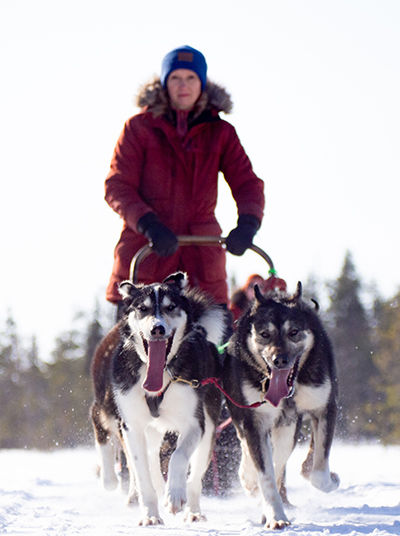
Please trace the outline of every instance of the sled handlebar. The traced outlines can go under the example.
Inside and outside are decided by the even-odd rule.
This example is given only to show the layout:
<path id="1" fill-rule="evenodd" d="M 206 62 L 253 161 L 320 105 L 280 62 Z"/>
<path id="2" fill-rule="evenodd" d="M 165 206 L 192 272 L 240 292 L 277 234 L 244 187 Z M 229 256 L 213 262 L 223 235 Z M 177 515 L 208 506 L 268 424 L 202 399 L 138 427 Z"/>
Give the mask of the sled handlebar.
<path id="1" fill-rule="evenodd" d="M 213 236 L 201 236 L 181 235 L 177 237 L 179 246 L 199 245 L 200 246 L 225 245 L 226 239 L 225 237 Z M 140 263 L 152 253 L 152 245 L 147 244 L 138 250 L 132 260 L 130 268 L 130 279 L 133 283 L 137 283 L 137 274 Z M 266 261 L 270 268 L 270 273 L 275 273 L 275 269 L 272 261 L 268 254 L 259 247 L 253 244 L 249 248 L 260 256 Z"/>

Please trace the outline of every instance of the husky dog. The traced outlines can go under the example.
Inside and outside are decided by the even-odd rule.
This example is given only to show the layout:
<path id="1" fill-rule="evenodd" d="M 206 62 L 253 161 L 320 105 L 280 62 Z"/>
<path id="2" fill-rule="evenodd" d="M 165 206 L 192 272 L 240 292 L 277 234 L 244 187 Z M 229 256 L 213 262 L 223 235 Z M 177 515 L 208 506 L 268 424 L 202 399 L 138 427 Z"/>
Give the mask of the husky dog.
<path id="1" fill-rule="evenodd" d="M 224 388 L 234 402 L 227 400 L 229 408 L 241 445 L 242 456 L 239 472 L 241 483 L 245 490 L 251 494 L 261 491 L 263 503 L 263 520 L 267 528 L 278 529 L 290 524 L 284 512 L 282 498 L 286 503 L 285 476 L 286 463 L 297 441 L 303 415 L 311 416 L 312 430 L 311 446 L 301 473 L 316 487 L 327 492 L 336 489 L 339 484 L 339 476 L 329 471 L 329 454 L 334 432 L 336 416 L 337 383 L 333 353 L 330 342 L 314 308 L 301 299 L 301 284 L 298 283 L 297 292 L 291 297 L 284 293 L 269 293 L 264 298 L 256 286 L 255 293 L 256 299 L 250 310 L 242 316 L 228 346 L 223 371 Z M 256 407 L 250 408 L 237 406 L 247 406 L 254 403 Z"/>
<path id="2" fill-rule="evenodd" d="M 225 333 L 226 312 L 198 290 L 188 288 L 186 274 L 177 273 L 168 277 L 164 282 L 147 285 L 135 285 L 128 280 L 120 284 L 120 292 L 124 300 L 125 312 L 118 326 L 109 335 L 109 343 L 100 344 L 91 366 L 95 390 L 95 400 L 92 407 L 92 415 L 97 447 L 100 453 L 102 478 L 105 488 L 114 489 L 118 483 L 115 467 L 115 448 L 121 445 L 128 462 L 130 483 L 128 503 L 134 504 L 137 490 L 141 511 L 140 525 L 153 525 L 163 523 L 159 513 L 158 496 L 164 492 L 165 482 L 160 469 L 160 446 L 165 433 L 174 431 L 178 436 L 176 449 L 170 458 L 165 498 L 169 511 L 175 514 L 187 503 L 186 520 L 195 521 L 202 518 L 199 502 L 203 475 L 209 463 L 213 444 L 215 427 L 220 413 L 221 399 L 219 392 L 212 386 L 201 386 L 201 380 L 219 374 L 219 364 L 216 344 L 220 343 Z"/>

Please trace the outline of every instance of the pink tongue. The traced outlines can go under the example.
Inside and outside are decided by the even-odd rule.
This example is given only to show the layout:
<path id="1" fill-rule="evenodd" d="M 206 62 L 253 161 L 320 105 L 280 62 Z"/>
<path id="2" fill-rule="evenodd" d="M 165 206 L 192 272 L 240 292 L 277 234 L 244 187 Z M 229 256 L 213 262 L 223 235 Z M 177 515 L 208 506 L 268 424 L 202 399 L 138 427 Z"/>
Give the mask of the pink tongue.
<path id="1" fill-rule="evenodd" d="M 277 407 L 282 398 L 288 397 L 289 393 L 289 388 L 287 384 L 287 380 L 291 369 L 272 369 L 272 375 L 269 382 L 269 386 L 267 391 L 264 397 L 264 399 L 269 401 L 273 406 Z"/>
<path id="2" fill-rule="evenodd" d="M 166 341 L 149 341 L 148 358 L 147 374 L 143 384 L 143 388 L 152 392 L 157 392 L 161 390 L 163 382 L 163 374 L 166 356 Z"/>

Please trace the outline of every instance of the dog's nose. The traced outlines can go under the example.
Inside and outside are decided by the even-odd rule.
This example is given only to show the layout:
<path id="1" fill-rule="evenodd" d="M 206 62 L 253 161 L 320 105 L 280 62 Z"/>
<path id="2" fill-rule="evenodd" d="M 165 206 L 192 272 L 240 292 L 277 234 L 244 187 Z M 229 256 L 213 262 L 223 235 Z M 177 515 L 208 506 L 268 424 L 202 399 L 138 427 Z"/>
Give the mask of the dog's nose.
<path id="1" fill-rule="evenodd" d="M 274 357 L 273 362 L 273 364 L 278 368 L 286 368 L 289 363 L 289 359 L 287 355 L 285 354 L 278 354 Z"/>
<path id="2" fill-rule="evenodd" d="M 165 335 L 165 329 L 163 325 L 159 324 L 158 324 L 154 326 L 151 331 L 151 335 L 154 337 L 161 337 Z"/>

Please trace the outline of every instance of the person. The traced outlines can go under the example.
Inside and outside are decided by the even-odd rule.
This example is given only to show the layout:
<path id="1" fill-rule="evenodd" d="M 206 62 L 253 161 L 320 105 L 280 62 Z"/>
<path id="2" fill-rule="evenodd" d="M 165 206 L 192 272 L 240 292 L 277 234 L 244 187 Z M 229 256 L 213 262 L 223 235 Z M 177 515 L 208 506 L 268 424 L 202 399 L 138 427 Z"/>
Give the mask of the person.
<path id="1" fill-rule="evenodd" d="M 237 226 L 227 235 L 226 250 L 235 255 L 242 255 L 252 243 L 253 238 L 261 224 L 264 206 L 264 183 L 255 174 L 233 126 L 219 116 L 220 112 L 229 113 L 232 107 L 231 97 L 223 87 L 207 79 L 207 66 L 204 54 L 188 45 L 171 50 L 163 59 L 160 76 L 142 87 L 137 98 L 140 112 L 127 120 L 115 148 L 105 186 L 105 200 L 123 220 L 122 232 L 114 252 L 114 263 L 106 294 L 107 300 L 118 304 L 121 298 L 118 292 L 118 284 L 129 277 L 132 258 L 141 247 L 150 242 L 154 252 L 141 262 L 138 268 L 138 282 L 149 283 L 162 280 L 171 273 L 180 270 L 187 272 L 191 285 L 200 287 L 211 295 L 218 304 L 228 304 L 228 294 L 224 248 L 220 245 L 178 247 L 177 235 L 207 235 L 220 236 L 221 228 L 216 219 L 215 210 L 217 199 L 218 173 L 222 172 L 231 190 L 238 212 Z"/>
<path id="2" fill-rule="evenodd" d="M 256 283 L 261 289 L 264 283 L 264 280 L 262 276 L 258 274 L 251 274 L 247 279 L 244 285 L 234 291 L 230 299 L 230 303 L 229 308 L 233 315 L 234 322 L 248 309 L 254 299 L 254 288 Z"/>
<path id="3" fill-rule="evenodd" d="M 273 273 L 269 272 L 270 273 L 269 277 L 265 279 L 259 274 L 251 274 L 247 279 L 244 285 L 233 292 L 230 299 L 229 308 L 235 322 L 247 311 L 254 301 L 255 295 L 255 286 L 257 285 L 262 295 L 272 292 L 286 292 L 287 288 L 286 281 L 276 276 L 275 269 Z"/>

